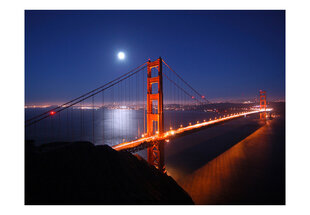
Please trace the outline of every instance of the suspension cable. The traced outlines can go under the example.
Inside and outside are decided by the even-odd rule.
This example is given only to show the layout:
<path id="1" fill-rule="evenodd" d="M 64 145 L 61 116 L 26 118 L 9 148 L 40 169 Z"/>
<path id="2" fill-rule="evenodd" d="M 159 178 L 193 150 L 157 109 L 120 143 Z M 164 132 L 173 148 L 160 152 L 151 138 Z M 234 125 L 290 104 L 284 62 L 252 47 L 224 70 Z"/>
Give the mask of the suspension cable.
<path id="1" fill-rule="evenodd" d="M 54 112 L 54 114 L 58 113 L 76 104 L 80 103 L 80 102 L 85 100 L 103 91 L 110 88 L 111 87 L 136 74 L 141 71 L 141 70 L 145 68 L 145 66 L 132 73 L 112 84 L 111 84 L 100 90 L 91 94 L 86 97 L 79 99 L 81 100 L 76 101 L 77 99 L 76 100 L 75 98 L 75 102 L 71 104 L 61 108 L 60 110 Z M 51 112 L 46 112 L 45 114 L 41 114 L 42 118 L 40 118 L 37 120 L 30 122 L 27 125 L 26 123 L 26 127 L 36 123 L 50 116 L 49 114 L 45 116 L 42 115 L 44 115 Z M 122 78 L 124 76 L 123 74 Z"/>
<path id="2" fill-rule="evenodd" d="M 146 62 L 136 68 L 111 81 L 93 90 L 78 97 L 57 107 L 55 108 L 53 108 L 41 114 L 31 118 L 27 120 L 26 119 L 26 123 L 38 118 L 52 111 L 55 111 L 65 106 L 70 104 L 71 103 L 88 95 L 98 90 L 103 88 L 108 85 L 113 83 L 114 82 L 135 71 L 138 69 L 139 69 L 146 64 L 148 63 Z"/>
<path id="3" fill-rule="evenodd" d="M 177 75 L 178 79 L 179 78 L 191 89 L 198 95 L 199 95 L 199 97 L 207 101 L 207 103 L 211 103 L 204 97 L 206 96 L 203 96 L 196 90 L 187 82 L 179 75 L 162 59 L 162 60 L 167 67 L 173 72 Z"/>
<path id="4" fill-rule="evenodd" d="M 202 104 L 204 104 L 200 101 L 195 97 L 191 95 L 185 90 L 180 86 L 177 84 L 172 80 L 164 73 L 162 73 L 165 77 L 177 87 L 181 90 L 187 95 L 191 98 L 196 100 L 198 103 Z"/>

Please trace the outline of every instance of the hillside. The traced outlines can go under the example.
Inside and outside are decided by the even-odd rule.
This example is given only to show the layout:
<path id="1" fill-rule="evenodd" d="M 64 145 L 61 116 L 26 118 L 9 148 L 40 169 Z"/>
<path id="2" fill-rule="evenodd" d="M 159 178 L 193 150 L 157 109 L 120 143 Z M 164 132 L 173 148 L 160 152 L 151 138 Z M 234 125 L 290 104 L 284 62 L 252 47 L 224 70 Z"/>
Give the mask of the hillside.
<path id="1" fill-rule="evenodd" d="M 61 143 L 51 143 L 40 147 L 36 147 L 31 143 L 27 141 L 25 153 L 25 204 L 119 204 L 194 204 L 189 195 L 170 177 L 158 171 L 144 160 L 129 153 L 123 152 L 118 152 L 106 145 L 100 146 L 95 146 L 91 143 L 87 142 Z"/>

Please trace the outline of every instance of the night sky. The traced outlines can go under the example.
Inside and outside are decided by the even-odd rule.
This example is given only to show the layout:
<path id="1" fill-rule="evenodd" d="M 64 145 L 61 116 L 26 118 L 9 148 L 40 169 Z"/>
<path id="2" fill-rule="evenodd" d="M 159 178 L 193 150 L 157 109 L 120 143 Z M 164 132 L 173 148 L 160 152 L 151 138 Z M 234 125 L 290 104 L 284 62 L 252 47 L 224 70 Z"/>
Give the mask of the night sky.
<path id="1" fill-rule="evenodd" d="M 212 101 L 230 99 L 251 98 L 255 97 L 260 89 L 266 89 L 269 99 L 284 99 L 285 95 L 285 11 L 280 11 L 25 11 L 25 79 L 26 89 L 25 94 L 26 104 L 50 104 L 67 101 L 99 86 L 125 73 L 143 63 L 149 58 L 154 60 L 161 56 L 170 66 L 199 91 Z M 123 61 L 118 60 L 117 55 L 118 51 L 124 51 L 127 58 Z"/>

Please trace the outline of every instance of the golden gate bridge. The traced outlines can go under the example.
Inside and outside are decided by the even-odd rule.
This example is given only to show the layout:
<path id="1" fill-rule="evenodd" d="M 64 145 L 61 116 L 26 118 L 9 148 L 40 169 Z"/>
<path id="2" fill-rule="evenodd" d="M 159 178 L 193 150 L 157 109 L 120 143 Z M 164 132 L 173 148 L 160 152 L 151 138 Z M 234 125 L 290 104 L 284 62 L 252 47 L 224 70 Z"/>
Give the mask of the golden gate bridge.
<path id="1" fill-rule="evenodd" d="M 240 111 L 233 110 L 209 119 L 200 118 L 206 111 L 206 105 L 211 104 L 208 100 L 171 68 L 161 57 L 154 61 L 149 60 L 136 68 L 109 82 L 99 87 L 63 104 L 26 119 L 25 124 L 27 136 L 35 137 L 37 133 L 48 136 L 52 136 L 58 141 L 88 140 L 98 144 L 107 144 L 117 151 L 125 150 L 132 152 L 147 149 L 147 158 L 149 163 L 165 173 L 164 147 L 166 143 L 176 138 L 216 125 L 245 116 L 259 113 L 261 119 L 266 119 L 268 113 L 271 109 L 267 109 L 266 91 L 260 91 L 259 107 Z M 194 123 L 191 118 L 185 125 L 183 115 L 189 111 L 197 111 L 201 113 Z M 130 116 L 134 111 L 139 112 L 134 125 Z M 181 113 L 175 116 L 174 112 Z"/>

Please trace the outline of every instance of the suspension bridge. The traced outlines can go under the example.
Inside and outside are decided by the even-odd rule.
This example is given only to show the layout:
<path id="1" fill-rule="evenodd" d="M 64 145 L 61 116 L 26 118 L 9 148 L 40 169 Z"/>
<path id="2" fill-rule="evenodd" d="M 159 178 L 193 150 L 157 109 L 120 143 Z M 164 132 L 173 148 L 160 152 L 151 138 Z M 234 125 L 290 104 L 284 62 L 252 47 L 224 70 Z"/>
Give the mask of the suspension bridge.
<path id="1" fill-rule="evenodd" d="M 266 97 L 266 92 L 261 90 L 259 96 L 259 106 L 243 109 L 232 107 L 228 110 L 220 112 L 210 104 L 205 95 L 201 94 L 168 65 L 161 57 L 154 61 L 148 61 L 117 78 L 101 86 L 63 104 L 49 109 L 42 109 L 41 113 L 32 113 L 25 119 L 26 139 L 34 139 L 37 143 L 56 142 L 90 141 L 96 144 L 107 144 L 118 151 L 126 150 L 132 152 L 147 149 L 147 158 L 149 163 L 165 173 L 164 147 L 166 143 L 181 136 L 188 135 L 199 130 L 242 117 L 254 114 L 259 114 L 261 119 L 266 119 L 268 111 Z"/>

